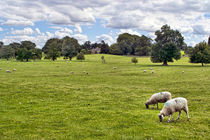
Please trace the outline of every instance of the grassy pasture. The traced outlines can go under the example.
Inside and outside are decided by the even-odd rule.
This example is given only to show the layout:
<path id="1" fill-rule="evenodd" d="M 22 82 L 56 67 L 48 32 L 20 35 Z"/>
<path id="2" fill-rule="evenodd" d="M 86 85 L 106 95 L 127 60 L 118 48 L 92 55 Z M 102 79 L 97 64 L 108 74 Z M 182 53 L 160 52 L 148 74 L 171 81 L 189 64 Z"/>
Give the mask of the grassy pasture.
<path id="1" fill-rule="evenodd" d="M 31 62 L 21 62 L 0 60 L 0 92 L 0 139 L 22 139 L 76 139 L 80 140 L 89 139 L 152 139 L 210 139 L 210 65 L 201 68 L 201 64 L 190 64 L 187 57 L 181 59 L 164 67 L 159 64 L 151 63 L 150 58 L 146 57 L 142 57 L 138 58 L 139 62 L 136 65 L 131 63 L 131 57 L 122 56 L 104 55 L 106 60 L 106 65 L 101 62 L 101 55 L 85 55 L 86 59 L 83 63 L 74 59 L 71 63 L 60 59 L 54 62 L 46 60 Z M 188 123 L 186 114 L 183 111 L 179 121 L 167 123 L 167 116 L 161 124 L 158 118 L 160 110 L 154 109 L 145 109 L 145 102 L 152 94 L 161 91 L 168 91 L 172 93 L 172 97 L 184 97 L 188 99 L 190 120 Z M 6 70 L 12 70 L 14 67 L 18 70 L 7 74 Z M 174 113 L 174 118 L 178 117 L 178 113 Z M 152 74 L 150 68 L 154 69 L 154 74 Z M 163 104 L 158 104 L 161 109 Z M 117 67 L 116 71 L 111 68 Z M 144 74 L 143 70 L 148 70 Z"/>

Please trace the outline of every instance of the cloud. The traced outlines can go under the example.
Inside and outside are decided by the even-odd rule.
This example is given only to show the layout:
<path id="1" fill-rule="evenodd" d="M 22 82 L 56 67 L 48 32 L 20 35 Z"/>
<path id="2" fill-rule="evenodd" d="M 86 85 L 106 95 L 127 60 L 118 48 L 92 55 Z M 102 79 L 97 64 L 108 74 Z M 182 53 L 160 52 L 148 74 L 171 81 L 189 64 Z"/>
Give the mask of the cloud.
<path id="1" fill-rule="evenodd" d="M 99 36 L 96 36 L 96 42 L 101 42 L 102 40 L 109 44 L 110 45 L 114 43 L 114 38 L 113 40 L 112 36 L 105 34 L 103 34 Z"/>
<path id="2" fill-rule="evenodd" d="M 30 35 L 34 33 L 34 31 L 30 28 L 25 28 L 22 30 L 13 30 L 12 29 L 11 34 L 16 35 Z"/>
<path id="3" fill-rule="evenodd" d="M 80 25 L 78 24 L 76 24 L 75 27 L 74 32 L 79 33 L 83 32 L 82 31 L 82 29 Z"/>
<path id="4" fill-rule="evenodd" d="M 0 27 L 0 32 L 3 31 L 3 28 Z"/>
<path id="5" fill-rule="evenodd" d="M 82 44 L 87 41 L 88 41 L 88 39 L 87 35 L 79 34 L 75 34 L 70 37 L 72 37 L 77 39 L 80 44 Z"/>
<path id="6" fill-rule="evenodd" d="M 2 25 L 16 26 L 34 26 L 34 23 L 32 21 L 26 20 L 7 20 L 7 21 L 2 23 Z"/>
<path id="7" fill-rule="evenodd" d="M 135 35 L 141 36 L 141 34 L 136 31 L 135 31 L 131 29 L 121 29 L 119 33 L 118 31 L 118 36 L 119 34 L 128 33 L 134 35 Z"/>

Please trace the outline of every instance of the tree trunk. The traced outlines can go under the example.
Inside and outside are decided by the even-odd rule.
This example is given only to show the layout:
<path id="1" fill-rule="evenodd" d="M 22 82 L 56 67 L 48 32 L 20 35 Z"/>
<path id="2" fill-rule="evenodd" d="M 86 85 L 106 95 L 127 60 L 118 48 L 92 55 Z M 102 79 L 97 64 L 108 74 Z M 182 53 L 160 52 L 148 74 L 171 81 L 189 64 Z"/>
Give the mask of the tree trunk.
<path id="1" fill-rule="evenodd" d="M 168 66 L 167 61 L 165 59 L 164 62 L 162 65 L 164 66 Z"/>
<path id="2" fill-rule="evenodd" d="M 204 64 L 202 61 L 202 66 L 203 68 Z"/>

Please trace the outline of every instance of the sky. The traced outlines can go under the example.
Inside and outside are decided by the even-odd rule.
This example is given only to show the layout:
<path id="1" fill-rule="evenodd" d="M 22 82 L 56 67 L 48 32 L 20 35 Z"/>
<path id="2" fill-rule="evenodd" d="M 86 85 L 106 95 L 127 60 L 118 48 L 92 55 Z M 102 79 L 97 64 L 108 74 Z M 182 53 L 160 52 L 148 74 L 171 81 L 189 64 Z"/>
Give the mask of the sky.
<path id="1" fill-rule="evenodd" d="M 38 48 L 42 48 L 47 40 L 51 38 L 62 38 L 66 36 L 75 37 L 82 45 L 85 41 L 98 42 L 103 40 L 110 45 L 116 42 L 118 35 L 125 32 L 138 35 L 145 35 L 154 39 L 155 37 L 155 31 L 159 30 L 164 24 L 168 24 L 173 29 L 179 30 L 185 38 L 185 41 L 188 45 L 193 46 L 202 41 L 207 41 L 210 34 L 210 0 L 204 0 L 200 1 L 196 0 L 0 0 L 0 41 L 3 41 L 6 45 L 12 42 L 20 42 L 25 40 L 29 40 L 35 43 Z"/>

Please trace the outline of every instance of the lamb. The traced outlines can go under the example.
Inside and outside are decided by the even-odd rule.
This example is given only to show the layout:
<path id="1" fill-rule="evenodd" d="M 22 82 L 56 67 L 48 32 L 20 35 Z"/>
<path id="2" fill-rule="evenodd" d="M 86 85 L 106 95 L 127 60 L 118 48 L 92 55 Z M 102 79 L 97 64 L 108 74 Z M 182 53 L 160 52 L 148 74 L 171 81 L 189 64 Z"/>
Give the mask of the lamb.
<path id="1" fill-rule="evenodd" d="M 182 97 L 177 97 L 179 98 L 175 98 L 170 100 L 165 103 L 163 108 L 160 112 L 159 117 L 160 122 L 162 122 L 163 118 L 164 117 L 169 115 L 169 118 L 167 122 L 171 122 L 170 121 L 171 116 L 173 121 L 173 113 L 175 112 L 179 112 L 179 114 L 177 120 L 179 120 L 181 113 L 182 110 L 184 110 L 187 115 L 187 119 L 189 122 L 189 118 L 188 109 L 187 101 L 186 99 Z"/>
<path id="2" fill-rule="evenodd" d="M 156 93 L 151 96 L 149 100 L 145 103 L 147 109 L 148 107 L 149 109 L 149 105 L 153 104 L 155 106 L 156 103 L 157 105 L 157 110 L 158 108 L 158 103 L 164 103 L 169 100 L 171 99 L 171 93 L 169 92 L 158 92 L 160 93 Z"/>

